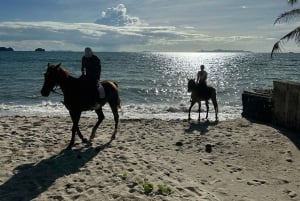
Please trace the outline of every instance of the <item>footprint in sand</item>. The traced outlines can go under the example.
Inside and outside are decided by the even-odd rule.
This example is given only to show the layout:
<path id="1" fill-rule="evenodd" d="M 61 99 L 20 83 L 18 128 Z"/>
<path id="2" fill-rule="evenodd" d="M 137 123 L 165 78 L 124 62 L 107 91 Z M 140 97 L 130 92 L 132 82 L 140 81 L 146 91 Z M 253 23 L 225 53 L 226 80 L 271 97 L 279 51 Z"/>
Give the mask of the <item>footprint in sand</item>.
<path id="1" fill-rule="evenodd" d="M 230 168 L 230 172 L 229 170 L 230 173 L 235 173 L 239 172 L 243 170 L 241 167 L 235 167 L 229 164 L 225 165 Z"/>
<path id="2" fill-rule="evenodd" d="M 214 163 L 212 160 L 202 159 L 199 160 L 202 161 L 205 165 L 212 166 Z"/>
<path id="3" fill-rule="evenodd" d="M 247 183 L 248 185 L 259 186 L 260 185 L 267 184 L 267 181 L 263 180 L 253 179 L 255 180 L 249 181 Z"/>
<path id="4" fill-rule="evenodd" d="M 285 193 L 291 198 L 292 198 L 292 199 L 297 197 L 297 193 L 291 190 L 285 189 L 284 192 Z"/>

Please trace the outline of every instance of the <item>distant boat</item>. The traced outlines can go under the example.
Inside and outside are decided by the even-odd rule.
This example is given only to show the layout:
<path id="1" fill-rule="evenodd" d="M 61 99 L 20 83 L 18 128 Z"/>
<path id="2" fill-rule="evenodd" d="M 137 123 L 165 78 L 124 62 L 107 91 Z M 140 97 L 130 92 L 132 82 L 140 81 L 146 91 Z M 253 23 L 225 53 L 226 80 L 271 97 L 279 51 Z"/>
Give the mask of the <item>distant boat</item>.
<path id="1" fill-rule="evenodd" d="M 37 52 L 44 52 L 46 50 L 42 48 L 38 48 L 34 50 Z"/>
<path id="2" fill-rule="evenodd" d="M 0 47 L 0 51 L 14 51 L 13 48 L 9 47 L 9 48 L 4 47 Z"/>

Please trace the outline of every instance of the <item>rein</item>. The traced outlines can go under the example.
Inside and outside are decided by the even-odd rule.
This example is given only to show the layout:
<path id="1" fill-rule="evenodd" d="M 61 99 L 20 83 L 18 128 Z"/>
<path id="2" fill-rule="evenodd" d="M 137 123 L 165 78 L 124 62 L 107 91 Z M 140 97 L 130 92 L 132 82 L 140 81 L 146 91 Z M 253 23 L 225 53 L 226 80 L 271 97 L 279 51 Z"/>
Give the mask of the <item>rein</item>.
<path id="1" fill-rule="evenodd" d="M 52 92 L 60 95 L 63 96 L 63 94 L 59 92 L 56 91 L 62 88 L 59 87 L 56 87 L 51 90 Z"/>

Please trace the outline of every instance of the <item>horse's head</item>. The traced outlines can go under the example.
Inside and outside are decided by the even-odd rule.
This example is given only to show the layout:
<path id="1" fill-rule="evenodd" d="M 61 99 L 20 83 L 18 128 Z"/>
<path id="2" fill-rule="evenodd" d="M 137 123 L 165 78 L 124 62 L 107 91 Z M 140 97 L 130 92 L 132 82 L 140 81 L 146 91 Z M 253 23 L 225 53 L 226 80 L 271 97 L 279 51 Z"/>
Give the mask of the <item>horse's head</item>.
<path id="1" fill-rule="evenodd" d="M 189 79 L 188 84 L 188 92 L 190 92 L 195 88 L 196 84 L 195 80 L 193 79 Z"/>
<path id="2" fill-rule="evenodd" d="M 48 67 L 46 72 L 44 75 L 44 83 L 42 88 L 41 91 L 42 96 L 49 96 L 50 92 L 53 91 L 54 87 L 58 85 L 59 85 L 60 79 L 62 76 L 67 74 L 65 70 L 60 67 L 60 64 L 56 65 L 52 65 L 48 63 Z"/>

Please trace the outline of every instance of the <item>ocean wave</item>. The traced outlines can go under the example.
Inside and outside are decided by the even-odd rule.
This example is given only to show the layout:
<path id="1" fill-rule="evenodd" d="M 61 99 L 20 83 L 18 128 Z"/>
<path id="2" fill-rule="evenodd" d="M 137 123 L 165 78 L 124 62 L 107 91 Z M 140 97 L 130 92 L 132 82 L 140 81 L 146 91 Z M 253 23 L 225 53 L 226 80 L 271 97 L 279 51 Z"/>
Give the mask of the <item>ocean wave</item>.
<path id="1" fill-rule="evenodd" d="M 120 119 L 147 119 L 151 118 L 166 119 L 186 119 L 188 114 L 189 104 L 182 103 L 177 105 L 151 104 L 134 104 L 122 105 L 120 112 Z M 59 102 L 44 101 L 39 104 L 29 105 L 16 105 L 0 104 L 0 116 L 64 116 L 68 116 L 69 112 L 68 111 L 63 104 Z M 229 119 L 240 117 L 242 109 L 240 106 L 226 106 L 218 108 L 220 112 L 219 116 L 220 120 Z M 103 106 L 103 112 L 107 118 L 113 118 L 112 112 L 108 105 Z M 196 105 L 192 108 L 191 115 L 193 118 L 197 118 L 198 114 L 198 106 Z M 83 112 L 82 116 L 97 116 L 93 111 L 86 111 L 88 112 Z M 209 118 L 213 120 L 214 118 L 214 108 L 210 106 L 209 114 Z M 201 109 L 201 117 L 205 117 L 206 106 L 205 108 L 204 104 Z"/>

